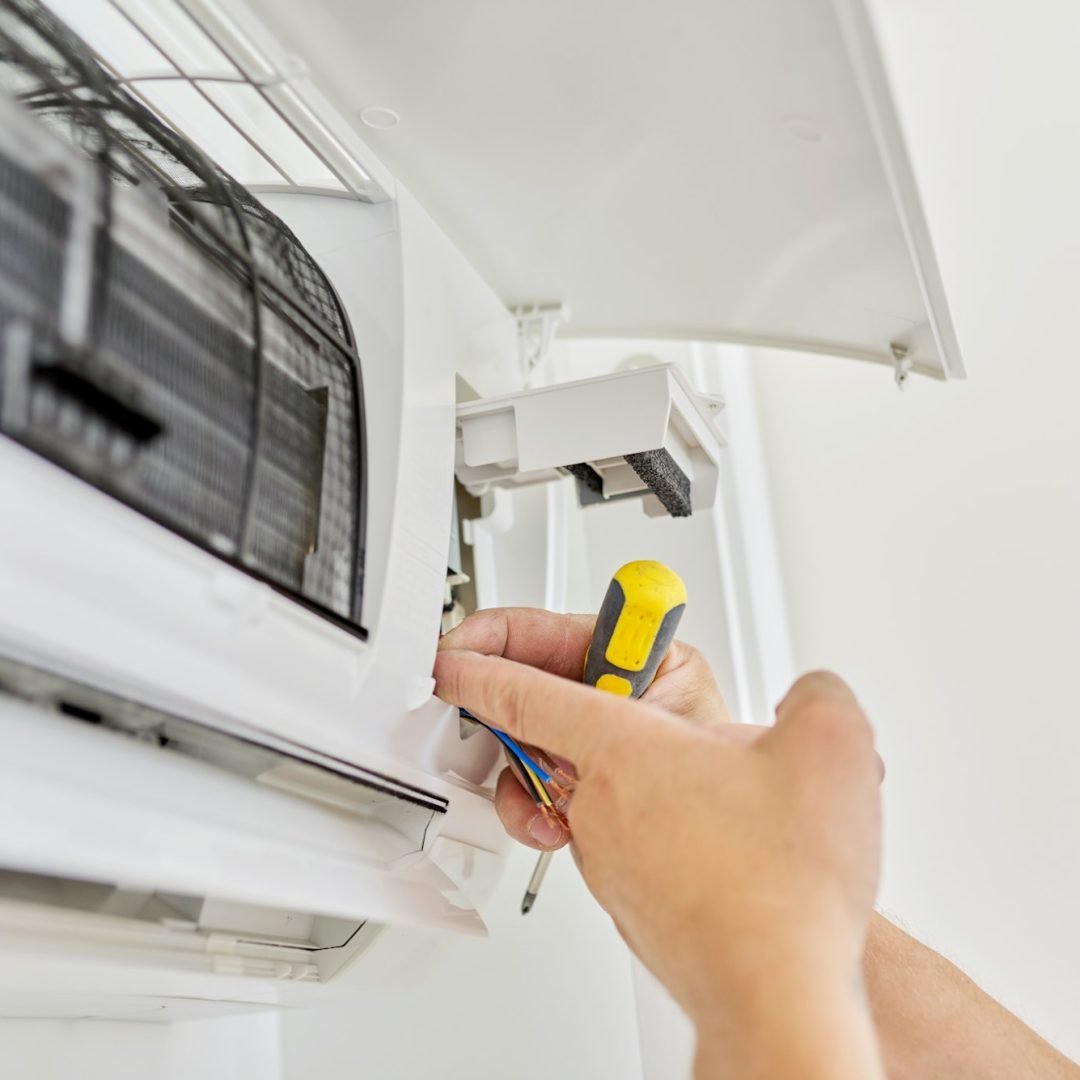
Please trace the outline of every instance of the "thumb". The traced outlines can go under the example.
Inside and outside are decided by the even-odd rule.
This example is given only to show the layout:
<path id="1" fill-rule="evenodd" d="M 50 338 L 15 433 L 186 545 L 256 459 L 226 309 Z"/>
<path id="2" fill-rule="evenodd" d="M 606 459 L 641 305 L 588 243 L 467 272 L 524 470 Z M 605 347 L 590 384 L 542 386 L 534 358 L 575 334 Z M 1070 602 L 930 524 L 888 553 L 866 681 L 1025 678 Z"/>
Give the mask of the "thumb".
<path id="1" fill-rule="evenodd" d="M 880 762 L 874 750 L 873 731 L 866 715 L 848 684 L 838 676 L 829 672 L 814 672 L 797 679 L 776 710 L 776 722 L 765 741 L 779 753 L 791 753 L 818 771 L 830 776 L 838 769 L 849 770 L 870 763 L 876 772 L 880 772 Z"/>

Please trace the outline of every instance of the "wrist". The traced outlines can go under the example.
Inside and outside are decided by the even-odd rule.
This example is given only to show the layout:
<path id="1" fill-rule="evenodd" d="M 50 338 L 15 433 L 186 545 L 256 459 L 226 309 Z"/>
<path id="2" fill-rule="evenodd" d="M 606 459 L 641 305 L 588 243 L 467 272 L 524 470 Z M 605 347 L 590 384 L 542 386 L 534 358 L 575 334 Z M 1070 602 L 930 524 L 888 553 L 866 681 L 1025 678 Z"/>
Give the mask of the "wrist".
<path id="1" fill-rule="evenodd" d="M 717 1015 L 718 1007 L 735 1013 L 760 1011 L 779 996 L 793 999 L 815 985 L 830 999 L 842 999 L 850 987 L 861 987 L 862 937 L 852 932 L 849 921 L 823 912 L 813 917 L 806 909 L 796 912 L 773 909 L 766 918 L 727 919 L 694 936 L 695 948 L 692 964 L 689 957 L 682 971 L 693 974 L 693 985 L 686 985 L 683 1003 L 692 1019 L 699 1023 Z"/>
<path id="2" fill-rule="evenodd" d="M 769 963 L 760 958 L 753 976 L 742 981 L 738 989 L 715 997 L 710 1004 L 703 1002 L 691 1013 L 699 1035 L 695 1080 L 748 1080 L 755 1077 L 796 1076 L 806 1080 L 867 1080 L 884 1075 L 876 1035 L 857 965 Z"/>
<path id="3" fill-rule="evenodd" d="M 853 986 L 825 991 L 820 985 L 807 985 L 791 996 L 791 987 L 780 988 L 768 1002 L 758 1002 L 733 1011 L 721 1023 L 699 1022 L 695 1080 L 748 1080 L 797 1075 L 802 1080 L 873 1080 L 884 1075 L 875 1030 L 860 991 Z"/>

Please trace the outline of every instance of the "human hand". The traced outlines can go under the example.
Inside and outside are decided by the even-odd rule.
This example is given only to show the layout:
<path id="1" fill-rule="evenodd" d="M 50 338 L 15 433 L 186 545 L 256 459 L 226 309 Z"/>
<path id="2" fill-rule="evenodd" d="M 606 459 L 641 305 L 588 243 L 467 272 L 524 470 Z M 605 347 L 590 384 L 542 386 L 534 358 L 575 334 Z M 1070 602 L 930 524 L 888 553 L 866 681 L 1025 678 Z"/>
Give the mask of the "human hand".
<path id="1" fill-rule="evenodd" d="M 475 613 L 441 639 L 439 649 L 467 650 L 488 655 L 499 656 L 575 681 L 581 680 L 596 616 L 557 614 L 538 609 L 515 608 L 511 609 L 488 609 Z M 733 723 L 710 667 L 697 649 L 676 640 L 661 664 L 654 680 L 641 699 L 699 726 Z M 567 844 L 570 834 L 549 816 L 542 815 L 534 798 L 525 790 L 513 769 L 504 768 L 498 778 L 495 796 L 495 808 L 506 831 L 521 844 L 541 850 L 554 850 Z M 765 729 L 741 725 L 733 737 L 751 739 Z"/>
<path id="2" fill-rule="evenodd" d="M 797 682 L 777 711 L 776 727 L 760 732 L 730 723 L 707 669 L 690 653 L 682 664 L 677 653 L 646 699 L 627 702 L 577 683 L 592 621 L 511 611 L 476 616 L 444 639 L 436 665 L 437 693 L 513 735 L 572 761 L 579 778 L 568 813 L 579 865 L 592 892 L 613 917 L 632 948 L 683 1004 L 702 1032 L 721 1031 L 727 1061 L 737 1054 L 741 1031 L 774 1029 L 776 1053 L 813 1044 L 832 1057 L 844 1051 L 857 1076 L 877 1075 L 877 1049 L 857 989 L 857 968 L 876 887 L 879 837 L 878 765 L 869 726 L 851 691 L 834 675 L 811 675 Z M 518 808 L 501 778 L 500 812 L 514 833 L 519 830 Z"/>

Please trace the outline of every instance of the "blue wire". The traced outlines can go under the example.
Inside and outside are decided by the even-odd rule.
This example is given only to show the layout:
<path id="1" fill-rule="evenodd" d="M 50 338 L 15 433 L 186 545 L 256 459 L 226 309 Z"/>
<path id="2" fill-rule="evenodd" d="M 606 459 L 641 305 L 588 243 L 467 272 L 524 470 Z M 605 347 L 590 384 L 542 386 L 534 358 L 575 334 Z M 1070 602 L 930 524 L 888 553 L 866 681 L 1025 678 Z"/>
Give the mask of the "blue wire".
<path id="1" fill-rule="evenodd" d="M 459 707 L 459 713 L 467 719 L 477 722 L 487 729 L 501 741 L 517 758 L 531 769 L 543 782 L 548 783 L 552 778 L 550 774 L 536 763 L 512 737 L 480 720 L 467 710 Z"/>
<path id="2" fill-rule="evenodd" d="M 547 783 L 551 781 L 551 775 L 538 765 L 511 737 L 496 729 L 488 728 L 492 733 L 510 749 L 513 753 L 537 775 L 542 782 Z"/>

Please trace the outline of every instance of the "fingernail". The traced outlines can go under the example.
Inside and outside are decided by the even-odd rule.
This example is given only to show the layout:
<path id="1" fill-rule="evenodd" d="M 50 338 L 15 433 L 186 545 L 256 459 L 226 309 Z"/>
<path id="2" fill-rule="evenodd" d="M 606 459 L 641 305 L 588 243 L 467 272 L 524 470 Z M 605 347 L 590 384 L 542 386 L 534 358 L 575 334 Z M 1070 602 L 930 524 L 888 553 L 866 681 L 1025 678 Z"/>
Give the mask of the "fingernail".
<path id="1" fill-rule="evenodd" d="M 547 819 L 543 814 L 538 813 L 531 818 L 527 825 L 527 830 L 532 839 L 543 848 L 550 849 L 560 844 L 564 837 L 564 832 L 560 825 Z"/>

